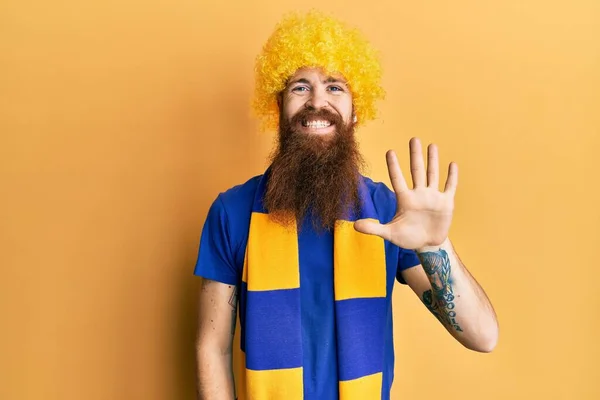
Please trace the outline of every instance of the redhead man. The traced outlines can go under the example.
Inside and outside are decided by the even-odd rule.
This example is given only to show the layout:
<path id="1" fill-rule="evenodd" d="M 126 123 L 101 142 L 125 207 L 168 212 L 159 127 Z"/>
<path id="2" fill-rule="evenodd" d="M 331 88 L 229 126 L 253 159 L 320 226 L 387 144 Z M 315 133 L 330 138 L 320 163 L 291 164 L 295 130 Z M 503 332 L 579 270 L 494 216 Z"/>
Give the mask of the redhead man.
<path id="1" fill-rule="evenodd" d="M 236 398 L 232 366 L 232 342 L 238 310 L 240 319 L 243 368 L 237 377 L 245 389 L 236 391 L 239 399 L 266 400 L 389 399 L 394 375 L 394 354 L 391 298 L 395 280 L 410 287 L 453 337 L 469 349 L 489 353 L 496 345 L 498 334 L 497 318 L 487 296 L 459 259 L 449 239 L 458 175 L 457 165 L 451 162 L 443 191 L 440 186 L 437 146 L 429 144 L 425 163 L 419 139 L 409 140 L 412 189 L 408 185 L 393 151 L 387 153 L 387 163 L 393 190 L 360 174 L 364 164 L 355 139 L 355 129 L 376 116 L 375 102 L 385 94 L 380 85 L 381 69 L 376 53 L 358 31 L 320 12 L 284 17 L 257 58 L 255 109 L 266 127 L 278 129 L 278 145 L 266 172 L 220 194 L 212 204 L 203 229 L 195 274 L 202 277 L 197 340 L 198 398 L 212 400 Z"/>

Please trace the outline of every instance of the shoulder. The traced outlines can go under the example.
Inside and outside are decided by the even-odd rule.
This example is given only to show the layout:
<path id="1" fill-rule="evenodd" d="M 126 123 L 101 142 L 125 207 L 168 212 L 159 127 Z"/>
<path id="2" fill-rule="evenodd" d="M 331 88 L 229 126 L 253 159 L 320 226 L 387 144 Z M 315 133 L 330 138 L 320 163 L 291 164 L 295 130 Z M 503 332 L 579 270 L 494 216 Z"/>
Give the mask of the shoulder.
<path id="1" fill-rule="evenodd" d="M 387 185 L 382 182 L 373 181 L 370 177 L 363 176 L 363 181 L 365 184 L 382 223 L 387 223 L 395 216 L 397 204 L 395 193 L 387 187 Z"/>
<path id="2" fill-rule="evenodd" d="M 262 175 L 258 175 L 253 177 L 241 184 L 232 187 L 223 192 L 220 193 L 217 199 L 228 213 L 251 212 L 255 194 Z"/>
<path id="3" fill-rule="evenodd" d="M 215 204 L 219 203 L 218 207 L 222 208 L 227 228 L 227 232 L 230 238 L 232 249 L 235 255 L 242 254 L 247 240 L 254 200 L 258 186 L 263 175 L 259 175 L 251 178 L 245 182 L 235 186 L 219 194 Z"/>

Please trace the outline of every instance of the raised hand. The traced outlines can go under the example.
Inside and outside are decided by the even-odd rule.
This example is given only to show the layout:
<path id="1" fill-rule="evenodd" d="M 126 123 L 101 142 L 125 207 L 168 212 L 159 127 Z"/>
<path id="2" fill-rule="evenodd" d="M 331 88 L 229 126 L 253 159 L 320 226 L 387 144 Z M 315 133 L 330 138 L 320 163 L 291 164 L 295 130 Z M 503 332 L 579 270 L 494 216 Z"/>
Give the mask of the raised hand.
<path id="1" fill-rule="evenodd" d="M 397 211 L 394 219 L 385 225 L 371 220 L 360 220 L 355 222 L 354 227 L 358 232 L 380 236 L 400 247 L 415 250 L 427 247 L 440 245 L 447 239 L 452 219 L 454 204 L 454 200 L 458 179 L 458 168 L 456 163 L 450 163 L 444 191 L 439 191 L 439 163 L 437 146 L 433 144 L 428 146 L 428 160 L 426 170 L 424 163 L 421 144 L 419 138 L 412 138 L 409 145 L 410 149 L 410 162 L 413 188 L 409 189 L 400 169 L 396 155 L 391 149 L 386 155 L 389 175 L 397 200 Z"/>

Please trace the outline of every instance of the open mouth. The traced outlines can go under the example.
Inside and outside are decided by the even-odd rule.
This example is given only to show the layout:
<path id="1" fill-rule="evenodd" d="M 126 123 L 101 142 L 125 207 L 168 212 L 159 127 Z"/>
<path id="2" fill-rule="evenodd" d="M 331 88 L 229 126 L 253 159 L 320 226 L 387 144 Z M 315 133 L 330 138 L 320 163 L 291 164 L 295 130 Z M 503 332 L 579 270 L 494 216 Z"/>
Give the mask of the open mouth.
<path id="1" fill-rule="evenodd" d="M 329 134 L 335 132 L 335 123 L 329 120 L 325 119 L 313 119 L 307 118 L 300 121 L 301 126 L 303 131 L 310 134 Z"/>
<path id="2" fill-rule="evenodd" d="M 322 128 L 326 128 L 332 125 L 333 124 L 329 121 L 325 120 L 302 120 L 301 122 L 303 127 L 311 128 L 315 129 Z"/>

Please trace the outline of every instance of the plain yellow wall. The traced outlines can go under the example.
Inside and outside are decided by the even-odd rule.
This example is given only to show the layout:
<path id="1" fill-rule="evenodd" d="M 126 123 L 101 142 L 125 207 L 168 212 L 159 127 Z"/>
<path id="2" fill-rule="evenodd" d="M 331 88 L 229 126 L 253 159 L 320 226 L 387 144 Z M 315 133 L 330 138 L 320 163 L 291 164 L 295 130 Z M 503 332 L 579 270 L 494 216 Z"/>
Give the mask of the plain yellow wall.
<path id="1" fill-rule="evenodd" d="M 264 171 L 274 136 L 258 134 L 248 107 L 253 89 L 253 59 L 284 11 L 323 6 L 325 2 L 260 0 L 253 3 L 179 0 L 37 1 L 4 0 L 0 6 L 0 399 L 67 400 L 192 399 L 194 391 L 195 292 L 199 281 L 192 276 L 201 229 L 209 206 L 217 193 Z M 358 133 L 373 178 L 388 182 L 384 154 L 389 147 L 397 150 L 406 169 L 408 140 L 413 135 L 439 144 L 443 162 L 457 161 L 461 172 L 452 238 L 464 262 L 487 291 L 500 317 L 501 333 L 498 349 L 488 356 L 469 352 L 453 341 L 406 287 L 397 286 L 394 299 L 397 364 L 393 399 L 600 399 L 599 205 L 600 141 L 600 1 L 337 1 L 322 7 L 361 29 L 383 53 L 387 99 L 381 106 L 381 118 Z"/>

